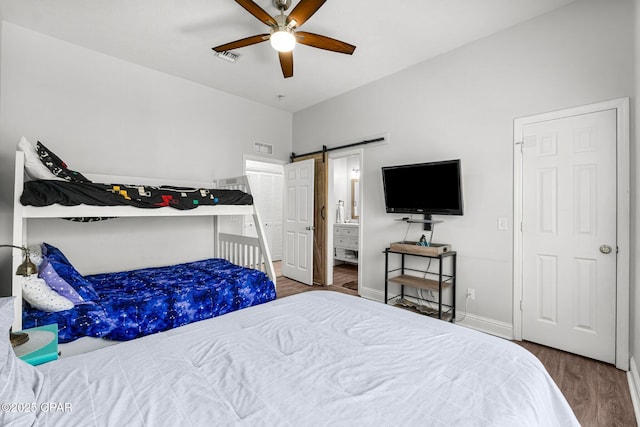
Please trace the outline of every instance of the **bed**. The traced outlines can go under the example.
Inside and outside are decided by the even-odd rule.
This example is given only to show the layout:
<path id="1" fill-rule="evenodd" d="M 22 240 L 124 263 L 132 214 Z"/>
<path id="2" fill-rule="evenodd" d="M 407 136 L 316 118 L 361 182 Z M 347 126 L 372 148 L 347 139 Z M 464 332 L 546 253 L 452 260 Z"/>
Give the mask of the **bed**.
<path id="1" fill-rule="evenodd" d="M 349 426 L 395 425 L 462 426 L 579 426 L 564 397 L 537 358 L 518 345 L 496 337 L 369 300 L 328 291 L 311 291 L 262 304 L 146 337 L 34 367 L 19 362 L 8 381 L 11 395 L 0 395 L 1 402 L 33 402 L 31 413 L 17 412 L 18 406 L 7 406 L 5 423 L 24 416 L 25 424 L 36 420 L 43 425 L 85 426 L 142 425 L 165 426 L 185 425 L 292 426 L 338 425 Z M 6 349 L 8 338 L 4 335 L 2 344 Z"/>
<path id="2" fill-rule="evenodd" d="M 26 248 L 28 241 L 28 223 L 31 218 L 57 218 L 91 220 L 119 217 L 187 217 L 202 216 L 211 217 L 213 222 L 213 260 L 195 260 L 199 264 L 179 265 L 178 282 L 186 271 L 213 271 L 214 267 L 231 272 L 236 278 L 243 277 L 245 281 L 220 279 L 228 287 L 222 290 L 219 285 L 211 285 L 207 291 L 202 285 L 201 275 L 196 278 L 194 292 L 199 293 L 198 302 L 208 299 L 208 308 L 203 308 L 200 313 L 193 313 L 194 309 L 188 308 L 177 314 L 175 310 L 165 310 L 167 317 L 150 319 L 157 326 L 141 325 L 142 317 L 98 331 L 74 331 L 73 318 L 78 324 L 77 315 L 87 315 L 90 320 L 100 319 L 100 307 L 89 315 L 89 307 L 77 307 L 65 315 L 35 313 L 28 308 L 23 312 L 23 304 L 16 304 L 13 329 L 17 330 L 54 321 L 61 326 L 61 342 L 71 341 L 79 336 L 103 337 L 120 340 L 131 339 L 216 315 L 275 299 L 275 273 L 258 210 L 253 203 L 247 177 L 237 177 L 208 182 L 194 182 L 78 173 L 69 169 L 55 154 L 38 143 L 37 150 L 23 138 L 16 153 L 14 204 L 13 245 Z M 253 220 L 257 237 L 253 237 L 221 232 L 217 219 L 227 216 L 250 216 Z M 193 297 L 185 296 L 182 287 L 173 288 L 165 303 L 180 305 Z M 140 293 L 145 288 L 122 284 L 112 289 L 102 288 L 103 295 L 114 295 L 120 290 L 129 289 L 130 293 Z M 12 293 L 18 300 L 22 301 L 24 277 L 13 276 Z M 13 270 L 23 261 L 22 250 L 13 249 Z M 101 307 L 118 309 L 121 317 L 129 314 L 111 299 Z M 166 271 L 146 272 L 147 276 L 165 277 Z M 149 285 L 145 289 L 154 289 L 157 295 L 168 291 Z M 87 279 L 99 282 L 109 281 L 97 275 Z M 261 275 L 258 281 L 247 269 L 259 271 Z M 134 275 L 139 278 L 143 271 L 114 273 Z M 241 269 L 232 271 L 229 262 Z M 27 322 L 23 325 L 23 313 L 27 316 Z M 56 179 L 49 178 L 49 172 L 54 173 Z M 139 312 L 141 301 L 133 310 Z M 259 281 L 262 287 L 252 286 Z"/>
<path id="3" fill-rule="evenodd" d="M 23 328 L 27 329 L 57 323 L 59 343 L 67 343 L 83 337 L 101 338 L 119 341 L 126 341 L 270 301 L 276 298 L 275 286 L 265 273 L 257 269 L 243 267 L 220 258 L 206 259 L 173 265 L 91 275 L 81 276 L 60 250 L 44 242 L 45 261 L 41 264 L 40 276 L 45 278 L 54 290 L 67 295 L 75 304 L 71 308 L 59 311 L 51 311 L 40 309 L 37 304 L 30 304 L 29 289 L 23 289 L 23 296 L 26 301 L 23 305 Z M 58 288 L 60 276 L 64 276 L 64 283 L 72 283 L 75 288 Z M 82 295 L 76 292 L 69 296 L 77 288 Z"/>

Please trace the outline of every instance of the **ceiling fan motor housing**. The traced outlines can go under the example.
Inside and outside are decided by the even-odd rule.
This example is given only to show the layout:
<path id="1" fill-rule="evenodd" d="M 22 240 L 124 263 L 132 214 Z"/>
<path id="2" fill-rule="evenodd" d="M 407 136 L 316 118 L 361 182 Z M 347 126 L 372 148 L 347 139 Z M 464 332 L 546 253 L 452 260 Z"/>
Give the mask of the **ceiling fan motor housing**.
<path id="1" fill-rule="evenodd" d="M 291 32 L 291 28 L 287 25 L 287 16 L 283 15 L 276 15 L 274 18 L 277 24 L 277 26 L 272 27 L 272 32 L 277 31 L 286 31 Z"/>
<path id="2" fill-rule="evenodd" d="M 291 4 L 291 0 L 273 0 L 273 3 L 275 7 L 279 10 L 283 11 L 287 10 L 290 6 Z"/>

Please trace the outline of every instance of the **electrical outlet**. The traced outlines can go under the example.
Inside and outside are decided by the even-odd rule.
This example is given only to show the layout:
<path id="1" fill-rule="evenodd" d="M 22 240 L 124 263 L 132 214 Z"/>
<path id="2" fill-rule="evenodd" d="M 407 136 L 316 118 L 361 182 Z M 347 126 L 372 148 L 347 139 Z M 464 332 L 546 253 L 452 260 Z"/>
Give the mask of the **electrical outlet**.
<path id="1" fill-rule="evenodd" d="M 467 296 L 470 300 L 474 300 L 475 298 L 475 289 L 471 288 L 467 288 Z"/>

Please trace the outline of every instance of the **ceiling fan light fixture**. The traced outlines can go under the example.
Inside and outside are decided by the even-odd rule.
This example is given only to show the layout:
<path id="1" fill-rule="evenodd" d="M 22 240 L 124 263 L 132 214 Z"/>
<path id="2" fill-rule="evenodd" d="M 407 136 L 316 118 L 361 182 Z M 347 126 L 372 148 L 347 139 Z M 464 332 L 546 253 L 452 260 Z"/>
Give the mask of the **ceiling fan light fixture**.
<path id="1" fill-rule="evenodd" d="M 273 32 L 270 37 L 270 41 L 271 45 L 276 51 L 281 52 L 289 52 L 294 49 L 296 44 L 296 40 L 295 36 L 292 31 L 287 28 L 283 28 Z"/>
<path id="2" fill-rule="evenodd" d="M 242 7 L 262 23 L 270 28 L 270 32 L 243 38 L 211 48 L 216 52 L 223 54 L 219 57 L 230 60 L 225 54 L 232 50 L 261 43 L 269 40 L 273 48 L 277 52 L 284 79 L 293 77 L 293 56 L 292 51 L 298 43 L 315 48 L 349 55 L 353 54 L 356 46 L 325 36 L 297 30 L 325 4 L 327 0 L 298 0 L 296 5 L 288 15 L 284 13 L 292 5 L 292 0 L 270 0 L 280 13 L 274 16 L 267 12 L 253 0 L 234 0 Z M 268 0 L 259 0 L 264 3 Z"/>

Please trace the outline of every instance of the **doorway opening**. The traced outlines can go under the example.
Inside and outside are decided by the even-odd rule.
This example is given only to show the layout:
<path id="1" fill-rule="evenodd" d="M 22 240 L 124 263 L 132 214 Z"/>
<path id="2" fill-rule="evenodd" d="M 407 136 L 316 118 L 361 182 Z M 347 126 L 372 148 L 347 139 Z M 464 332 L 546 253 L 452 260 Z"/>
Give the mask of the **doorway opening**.
<path id="1" fill-rule="evenodd" d="M 283 163 L 260 160 L 244 157 L 244 173 L 248 177 L 254 200 L 260 214 L 268 246 L 273 262 L 282 260 L 283 240 L 283 190 L 284 180 Z M 243 235 L 250 236 L 258 236 L 252 218 L 245 218 L 243 225 Z"/>
<path id="2" fill-rule="evenodd" d="M 329 157 L 328 222 L 329 223 L 327 253 L 327 276 L 329 285 L 338 286 L 358 292 L 361 274 L 361 263 L 360 252 L 361 248 L 362 206 L 362 184 L 360 172 L 362 168 L 362 149 L 348 152 L 331 153 Z"/>

